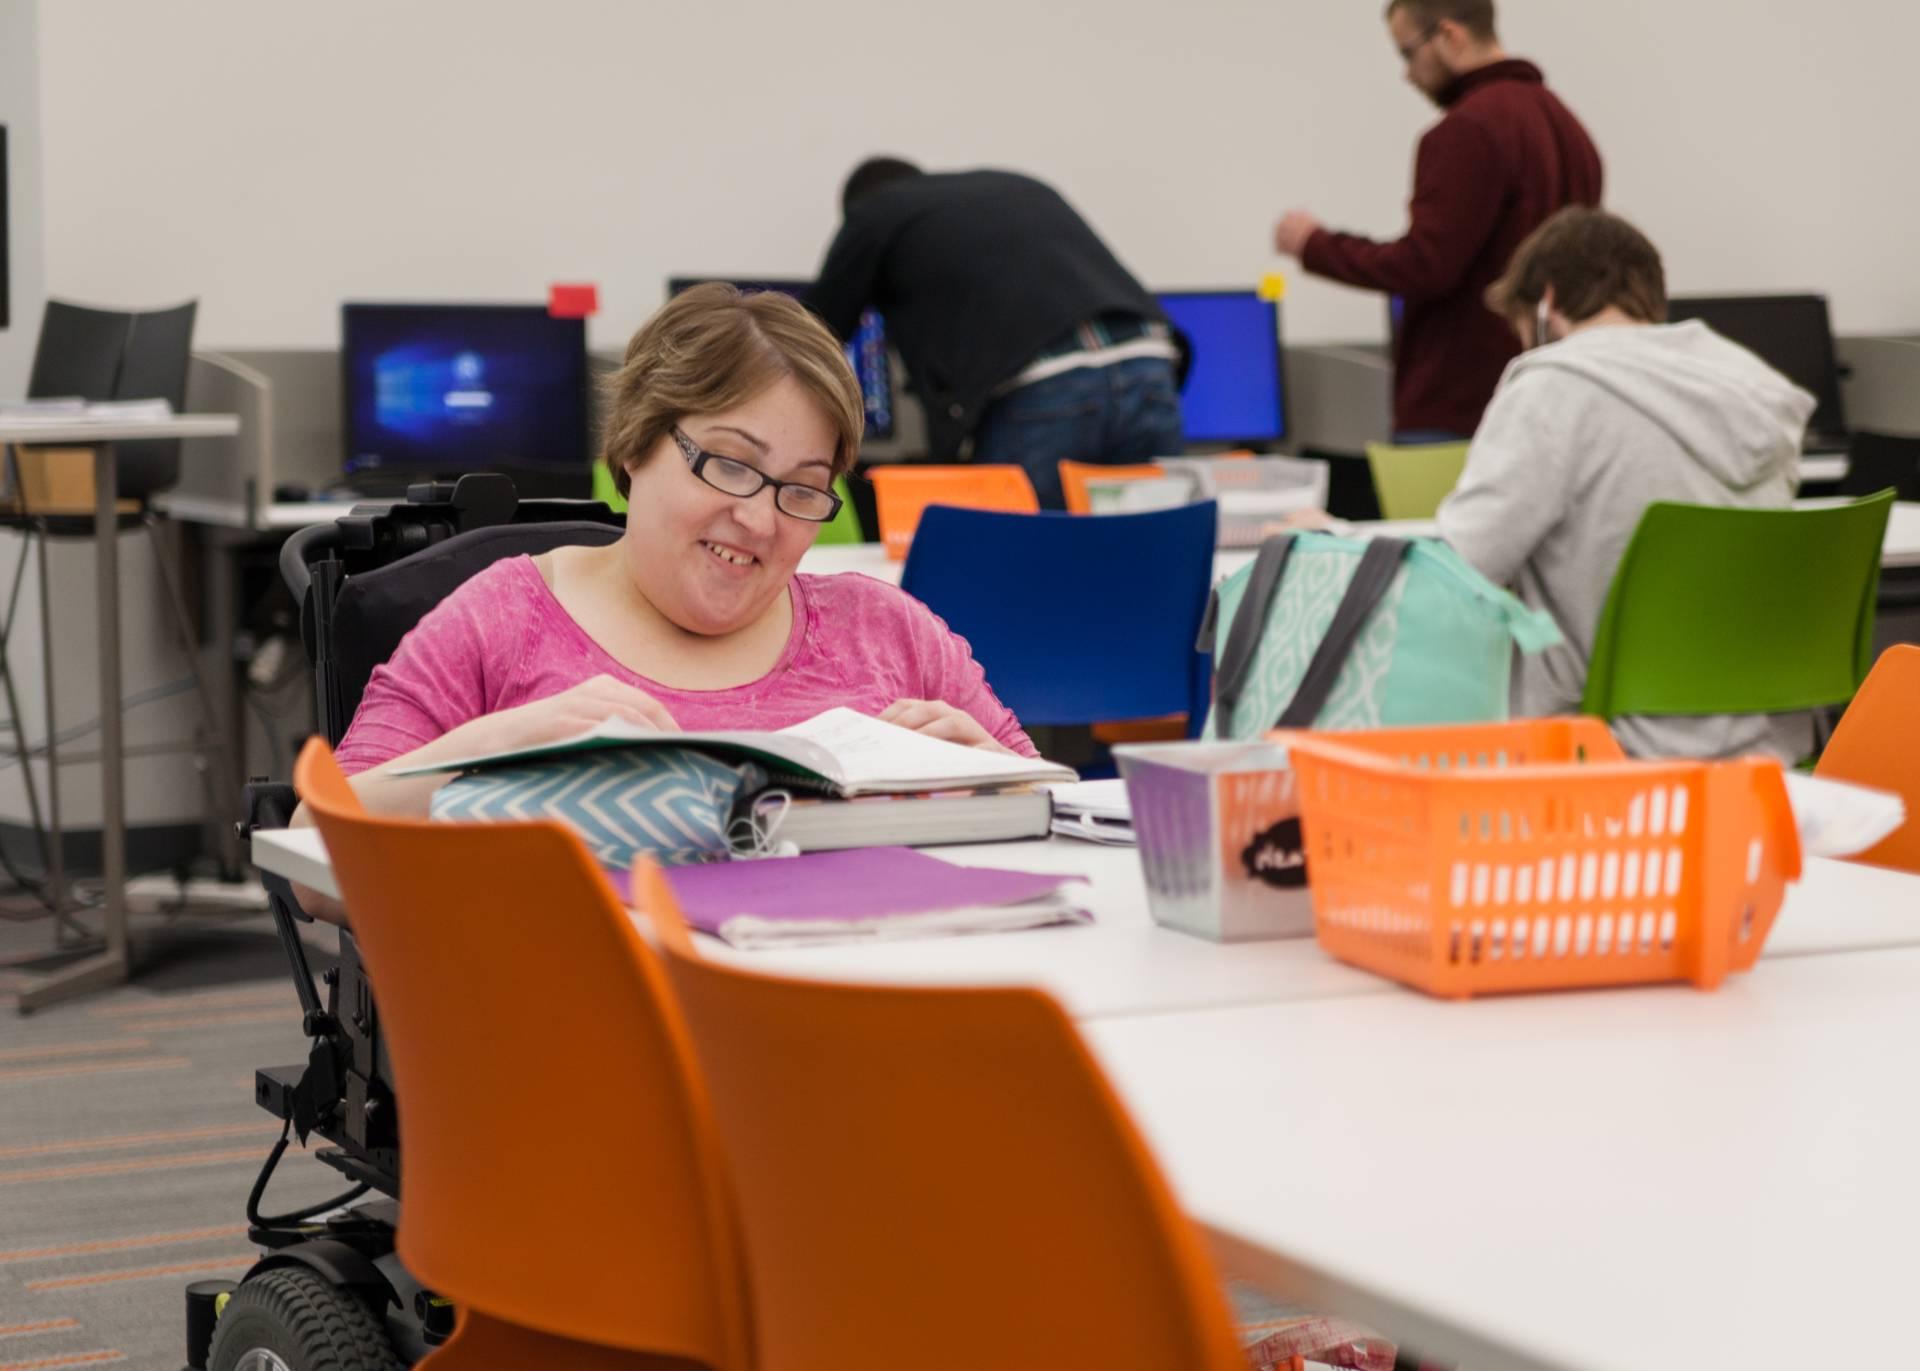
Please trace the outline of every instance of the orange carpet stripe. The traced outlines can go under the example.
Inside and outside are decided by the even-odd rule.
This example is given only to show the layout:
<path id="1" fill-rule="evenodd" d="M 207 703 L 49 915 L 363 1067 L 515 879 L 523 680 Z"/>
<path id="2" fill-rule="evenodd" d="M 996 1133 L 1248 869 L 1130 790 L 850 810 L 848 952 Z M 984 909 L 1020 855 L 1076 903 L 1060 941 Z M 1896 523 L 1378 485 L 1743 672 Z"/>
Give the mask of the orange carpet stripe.
<path id="1" fill-rule="evenodd" d="M 112 1363 L 125 1360 L 125 1354 L 117 1350 L 99 1350 L 26 1361 L 19 1361 L 0 1364 L 0 1371 L 52 1371 L 56 1368 L 61 1368 Z"/>
<path id="2" fill-rule="evenodd" d="M 0 1161 L 30 1157 L 139 1147 L 155 1144 L 275 1133 L 282 1125 L 263 1117 L 260 1121 L 168 1131 L 160 1131 L 0 1147 Z"/>
<path id="3" fill-rule="evenodd" d="M 150 1040 L 142 1038 L 128 1038 L 108 1041 L 0 1051 L 0 1062 L 29 1061 L 40 1059 L 92 1055 L 102 1055 L 114 1052 L 137 1051 L 151 1048 Z"/>
<path id="4" fill-rule="evenodd" d="M 117 1062 L 110 1062 L 71 1066 L 23 1068 L 0 1070 L 0 1084 L 15 1082 L 139 1070 L 181 1069 L 190 1065 L 189 1059 L 182 1057 L 149 1057 Z"/>
<path id="5" fill-rule="evenodd" d="M 78 1320 L 73 1318 L 60 1318 L 30 1323 L 0 1326 L 0 1339 L 29 1336 L 49 1332 L 76 1329 L 80 1326 Z"/>
<path id="6" fill-rule="evenodd" d="M 93 1163 L 23 1170 L 0 1171 L 0 1187 L 83 1177 L 101 1177 L 157 1170 L 178 1169 L 243 1160 L 264 1160 L 261 1148 L 251 1148 L 182 1154 L 121 1161 Z"/>
<path id="7" fill-rule="evenodd" d="M 44 1279 L 24 1283 L 23 1287 L 29 1291 L 40 1292 L 86 1287 L 210 1271 L 247 1268 L 260 1258 L 256 1252 L 241 1255 L 195 1262 L 103 1272 L 86 1275 Z"/>
<path id="8" fill-rule="evenodd" d="M 0 1265 L 37 1260 L 48 1260 L 113 1251 L 181 1244 L 245 1234 L 249 1230 L 245 1224 L 234 1224 L 169 1233 L 152 1234 L 81 1242 L 51 1247 L 0 1252 Z M 0 1326 L 0 1337 L 7 1336 L 7 1330 Z"/>
<path id="9" fill-rule="evenodd" d="M 299 1023 L 297 1004 L 257 1010 L 194 1014 L 182 1016 L 145 1018 L 126 1021 L 118 1026 L 134 1032 L 150 1033 L 163 1031 L 265 1023 L 283 1023 L 293 1026 Z"/>
<path id="10" fill-rule="evenodd" d="M 168 997 L 96 1008 L 89 1011 L 91 1017 L 115 1019 L 131 1018 L 176 1012 L 195 1012 L 207 1009 L 270 1004 L 281 1004 L 291 1009 L 297 1008 L 297 993 L 291 985 L 276 985 L 275 987 Z"/>

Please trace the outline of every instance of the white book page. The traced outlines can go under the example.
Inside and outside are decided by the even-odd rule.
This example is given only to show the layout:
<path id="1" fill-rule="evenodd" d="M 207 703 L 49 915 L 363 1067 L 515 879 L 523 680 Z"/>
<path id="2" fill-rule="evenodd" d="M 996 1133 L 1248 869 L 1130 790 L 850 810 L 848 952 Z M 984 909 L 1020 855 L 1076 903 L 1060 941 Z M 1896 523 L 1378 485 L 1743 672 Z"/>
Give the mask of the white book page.
<path id="1" fill-rule="evenodd" d="M 836 778 L 848 794 L 922 791 L 1029 782 L 1071 781 L 1077 778 L 1069 768 L 1040 760 L 943 741 L 840 707 L 779 731 L 777 736 L 804 740 L 822 747 L 837 762 Z"/>

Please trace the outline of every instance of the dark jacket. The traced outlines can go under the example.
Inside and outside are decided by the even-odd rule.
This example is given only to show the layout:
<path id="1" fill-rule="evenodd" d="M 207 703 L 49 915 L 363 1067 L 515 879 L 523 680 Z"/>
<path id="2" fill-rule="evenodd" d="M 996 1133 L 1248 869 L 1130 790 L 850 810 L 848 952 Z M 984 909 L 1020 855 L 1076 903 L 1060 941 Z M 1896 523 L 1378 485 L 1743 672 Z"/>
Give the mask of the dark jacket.
<path id="1" fill-rule="evenodd" d="M 1540 69 L 1525 61 L 1502 61 L 1465 74 L 1440 99 L 1448 113 L 1423 136 L 1418 149 L 1408 233 L 1391 244 L 1322 230 L 1311 237 L 1301 259 L 1306 270 L 1344 282 L 1401 296 L 1405 305 L 1395 346 L 1394 428 L 1472 434 L 1507 364 L 1520 350 L 1510 325 L 1485 307 L 1484 292 L 1504 271 L 1520 242 L 1553 213 L 1569 205 L 1599 205 L 1602 188 L 1601 156 L 1577 118 L 1545 87 Z"/>
<path id="2" fill-rule="evenodd" d="M 974 429 L 994 389 L 1078 324 L 1106 313 L 1165 319 L 1156 302 L 1058 193 L 1030 177 L 1001 170 L 919 175 L 884 185 L 855 201 L 828 252 L 808 302 L 838 336 L 850 338 L 867 306 L 879 310 L 926 410 L 931 456 L 950 461 Z"/>

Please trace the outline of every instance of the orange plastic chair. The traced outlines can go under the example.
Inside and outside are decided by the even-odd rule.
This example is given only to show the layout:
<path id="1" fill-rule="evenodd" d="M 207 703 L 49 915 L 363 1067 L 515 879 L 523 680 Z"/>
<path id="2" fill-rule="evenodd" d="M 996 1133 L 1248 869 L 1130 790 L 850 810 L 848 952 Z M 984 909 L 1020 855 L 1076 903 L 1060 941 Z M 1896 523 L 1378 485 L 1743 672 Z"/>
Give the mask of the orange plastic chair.
<path id="1" fill-rule="evenodd" d="M 456 1334 L 423 1362 L 435 1371 L 665 1371 L 748 1371 L 751 1355 L 735 1223 L 697 1067 L 659 964 L 577 837 L 557 823 L 458 825 L 368 815 L 359 807 L 324 742 L 313 739 L 300 756 L 294 780 L 321 831 L 365 962 L 375 983 L 399 1101 L 404 1180 L 397 1248 L 410 1273 L 456 1304 Z"/>
<path id="2" fill-rule="evenodd" d="M 1180 1212 L 1145 1145 L 1061 1008 L 1043 993 L 1022 988 L 913 989 L 800 981 L 745 972 L 698 957 L 664 877 L 653 867 L 636 870 L 634 895 L 654 920 L 671 980 L 692 1034 L 731 1166 L 748 1263 L 761 1371 L 956 1371 L 1097 1368 L 1103 1371 L 1248 1371 L 1226 1305 L 1196 1230 Z"/>
<path id="3" fill-rule="evenodd" d="M 904 560 L 923 509 L 933 504 L 1021 513 L 1038 513 L 1039 503 L 1030 479 L 1021 467 L 1009 465 L 977 465 L 937 466 L 915 465 L 873 467 L 867 473 L 875 489 L 877 518 L 886 555 L 891 560 Z"/>
<path id="4" fill-rule="evenodd" d="M 1164 476 L 1164 468 L 1154 464 L 1122 465 L 1105 465 L 1062 460 L 1058 464 L 1067 510 L 1075 514 L 1092 514 L 1089 481 L 1111 482 L 1152 479 Z"/>
<path id="5" fill-rule="evenodd" d="M 1920 646 L 1898 645 L 1884 651 L 1850 704 L 1816 765 L 1816 774 L 1900 793 L 1905 802 L 1908 816 L 1903 826 L 1876 846 L 1852 859 L 1860 862 L 1920 873 Z"/>

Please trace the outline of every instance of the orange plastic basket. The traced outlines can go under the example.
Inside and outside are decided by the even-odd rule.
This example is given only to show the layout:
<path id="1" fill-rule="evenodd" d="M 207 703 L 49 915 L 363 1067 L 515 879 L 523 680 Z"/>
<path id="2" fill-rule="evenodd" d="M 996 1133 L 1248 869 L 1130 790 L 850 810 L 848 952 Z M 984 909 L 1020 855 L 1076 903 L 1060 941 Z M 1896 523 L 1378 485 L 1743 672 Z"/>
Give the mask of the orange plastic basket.
<path id="1" fill-rule="evenodd" d="M 1802 857 L 1778 762 L 1755 758 L 1726 762 L 1628 762 L 1602 721 L 1580 718 L 1333 734 L 1283 733 L 1295 768 L 1318 940 L 1332 955 L 1442 997 L 1686 979 L 1706 989 L 1753 965 Z"/>

